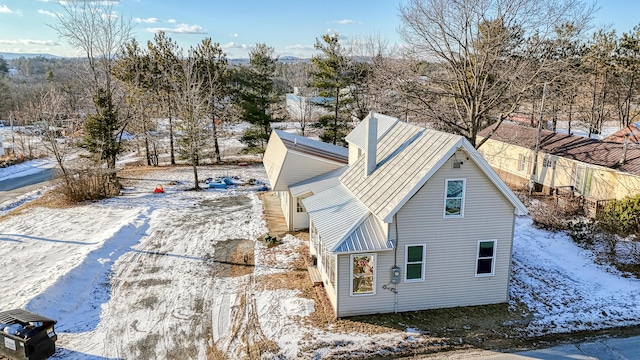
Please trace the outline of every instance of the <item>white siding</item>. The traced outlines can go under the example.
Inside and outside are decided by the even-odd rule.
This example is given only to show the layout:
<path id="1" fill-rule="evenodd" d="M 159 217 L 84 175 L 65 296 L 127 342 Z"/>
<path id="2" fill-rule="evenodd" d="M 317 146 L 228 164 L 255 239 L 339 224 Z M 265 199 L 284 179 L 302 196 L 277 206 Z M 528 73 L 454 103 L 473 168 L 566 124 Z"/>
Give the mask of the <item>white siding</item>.
<path id="1" fill-rule="evenodd" d="M 287 186 L 276 186 L 276 183 L 283 165 L 287 150 L 284 144 L 274 131 L 272 132 L 266 149 L 263 157 L 263 161 L 272 190 L 279 191 L 287 190 Z"/>
<path id="2" fill-rule="evenodd" d="M 355 145 L 351 144 L 349 144 L 348 149 L 348 161 L 349 165 L 352 165 L 359 157 L 362 150 Z"/>
<path id="3" fill-rule="evenodd" d="M 278 196 L 280 200 L 280 204 L 283 215 L 284 218 L 286 223 L 289 230 L 293 230 L 291 228 L 291 210 L 290 212 L 291 206 L 290 204 L 291 200 L 291 196 L 289 191 L 278 191 Z"/>
<path id="4" fill-rule="evenodd" d="M 402 312 L 438 308 L 498 303 L 507 301 L 514 216 L 514 206 L 494 185 L 489 179 L 472 161 L 467 161 L 465 152 L 457 151 L 457 159 L 464 159 L 461 169 L 452 169 L 449 159 L 429 180 L 399 211 L 396 218 L 399 232 L 397 251 L 378 252 L 376 268 L 377 284 L 376 295 L 354 297 L 349 294 L 350 268 L 350 255 L 340 255 L 338 263 L 339 285 L 337 316 L 341 317 L 398 311 Z M 391 280 L 391 267 L 395 264 L 400 267 L 404 280 L 406 244 L 426 244 L 426 266 L 425 281 L 406 283 L 402 281 L 397 287 L 397 310 L 394 303 L 394 293 L 381 287 Z M 466 185 L 464 218 L 443 218 L 445 179 L 466 178 Z M 476 255 L 478 240 L 488 240 L 497 239 L 495 276 L 476 277 Z M 389 238 L 395 238 L 395 222 L 389 225 Z"/>
<path id="5" fill-rule="evenodd" d="M 375 269 L 376 283 L 375 295 L 351 296 L 350 289 L 351 276 L 350 269 L 350 254 L 338 255 L 338 302 L 338 307 L 337 316 L 340 317 L 352 316 L 364 314 L 370 314 L 394 312 L 394 293 L 381 287 L 390 282 L 391 276 L 391 270 L 394 260 L 394 251 L 385 251 L 383 252 L 377 252 Z"/>
<path id="6" fill-rule="evenodd" d="M 507 301 L 513 231 L 514 207 L 495 187 L 473 162 L 465 161 L 461 169 L 453 169 L 448 165 L 443 166 L 413 198 L 397 214 L 399 241 L 397 259 L 404 277 L 405 244 L 426 243 L 426 278 L 424 282 L 407 283 L 401 282 L 398 287 L 398 311 L 487 304 Z M 466 178 L 465 208 L 463 218 L 443 218 L 444 184 L 446 180 L 453 178 Z M 497 239 L 494 277 L 475 277 L 477 244 L 478 240 L 490 240 Z M 465 155 L 458 152 L 458 160 Z"/>
<path id="7" fill-rule="evenodd" d="M 320 175 L 344 166 L 344 164 L 322 160 L 309 155 L 293 153 L 294 152 L 288 151 L 284 159 L 277 186 L 284 185 L 287 190 L 289 186 Z M 274 190 L 277 190 L 274 186 Z"/>

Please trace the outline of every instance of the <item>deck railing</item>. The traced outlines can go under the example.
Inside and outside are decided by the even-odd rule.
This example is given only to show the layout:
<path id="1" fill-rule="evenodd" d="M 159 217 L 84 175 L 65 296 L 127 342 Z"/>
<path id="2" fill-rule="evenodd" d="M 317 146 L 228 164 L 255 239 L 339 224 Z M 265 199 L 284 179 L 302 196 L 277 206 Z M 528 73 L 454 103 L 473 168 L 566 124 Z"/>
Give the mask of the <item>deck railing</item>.
<path id="1" fill-rule="evenodd" d="M 573 186 L 559 186 L 555 188 L 556 203 L 561 206 L 567 206 L 571 204 L 580 206 L 583 210 L 586 216 L 592 218 L 596 217 L 604 210 L 606 206 L 612 199 L 599 199 L 589 196 L 582 195 L 576 192 Z"/>

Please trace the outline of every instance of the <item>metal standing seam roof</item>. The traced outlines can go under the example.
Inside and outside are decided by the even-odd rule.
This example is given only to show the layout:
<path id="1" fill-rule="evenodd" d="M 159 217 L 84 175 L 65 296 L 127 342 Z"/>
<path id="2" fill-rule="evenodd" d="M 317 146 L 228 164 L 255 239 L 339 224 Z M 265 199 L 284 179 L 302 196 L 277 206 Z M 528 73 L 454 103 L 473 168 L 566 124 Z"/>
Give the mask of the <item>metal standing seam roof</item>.
<path id="1" fill-rule="evenodd" d="M 348 149 L 343 147 L 330 144 L 298 135 L 275 129 L 274 130 L 285 146 L 290 151 L 310 155 L 332 161 L 344 164 L 347 164 L 348 160 Z"/>
<path id="2" fill-rule="evenodd" d="M 457 135 L 422 128 L 409 124 L 399 122 L 378 142 L 377 161 L 377 168 L 368 176 L 364 178 L 364 156 L 356 162 L 339 178 L 341 182 L 379 219 L 386 221 L 397 211 L 398 207 L 417 191 L 419 186 L 424 184 L 428 179 L 439 167 L 442 161 L 448 159 L 462 144 L 462 137 Z"/>
<path id="3" fill-rule="evenodd" d="M 377 139 L 380 140 L 399 120 L 396 118 L 381 114 L 377 113 L 370 113 L 367 117 L 360 122 L 345 138 L 346 141 L 364 150 L 367 134 L 366 123 L 371 116 L 375 117 L 378 121 L 377 128 Z"/>
<path id="4" fill-rule="evenodd" d="M 349 192 L 343 185 L 339 184 L 320 193 L 302 200 L 313 223 L 321 237 L 324 244 L 331 252 L 341 252 L 362 250 L 387 249 L 387 240 L 379 226 L 371 223 L 375 219 L 369 220 L 371 214 L 364 205 Z"/>
<path id="5" fill-rule="evenodd" d="M 329 188 L 339 184 L 339 176 L 348 168 L 348 164 L 344 166 L 320 175 L 307 180 L 305 180 L 290 186 L 289 190 L 294 197 L 296 197 L 310 191 L 315 194 L 319 193 Z"/>
<path id="6" fill-rule="evenodd" d="M 392 240 L 387 240 L 386 236 L 383 229 L 380 224 L 372 214 L 369 214 L 364 221 L 339 242 L 333 251 L 339 253 L 349 253 L 371 251 L 393 250 L 396 247 Z"/>
<path id="7" fill-rule="evenodd" d="M 578 161 L 640 176 L 640 147 L 634 144 L 629 144 L 624 164 L 620 164 L 623 151 L 623 144 L 593 139 L 585 137 L 552 132 L 547 130 L 542 130 L 540 149 L 544 153 Z M 504 123 L 499 126 L 497 131 L 489 139 L 534 150 L 537 137 L 537 129 L 513 124 Z M 478 133 L 479 137 L 486 137 L 491 130 L 487 128 Z"/>

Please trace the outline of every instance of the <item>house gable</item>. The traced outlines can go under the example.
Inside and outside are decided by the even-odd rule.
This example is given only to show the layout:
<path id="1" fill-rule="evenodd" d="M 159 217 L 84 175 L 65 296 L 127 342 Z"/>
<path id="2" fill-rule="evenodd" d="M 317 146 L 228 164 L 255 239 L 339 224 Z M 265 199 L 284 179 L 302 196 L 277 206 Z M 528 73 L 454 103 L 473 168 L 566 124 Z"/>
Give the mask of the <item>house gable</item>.
<path id="1" fill-rule="evenodd" d="M 339 168 L 347 164 L 347 149 L 278 130 L 273 130 L 266 149 L 263 161 L 273 191 L 287 191 L 291 185 Z"/>
<path id="2" fill-rule="evenodd" d="M 376 162 L 377 166 L 372 174 L 365 176 L 365 161 L 364 157 L 353 163 L 340 179 L 343 184 L 378 218 L 387 223 L 392 222 L 392 217 L 429 179 L 458 149 L 463 148 L 471 160 L 477 163 L 500 191 L 513 205 L 517 214 L 527 214 L 526 208 L 509 189 L 486 161 L 482 158 L 468 141 L 460 136 L 422 128 L 404 123 L 398 123 L 378 142 Z"/>
<path id="3" fill-rule="evenodd" d="M 514 214 L 510 203 L 479 166 L 470 161 L 465 161 L 459 169 L 454 169 L 450 166 L 442 166 L 430 179 L 399 211 L 396 216 L 398 233 L 397 257 L 403 275 L 406 271 L 405 262 L 407 244 L 424 244 L 426 252 L 425 282 L 401 283 L 397 290 L 403 294 L 398 303 L 400 311 L 416 310 L 425 307 L 434 308 L 483 304 L 503 302 L 507 300 L 507 287 L 510 267 Z M 445 182 L 449 179 L 466 179 L 464 216 L 459 218 L 443 218 L 445 193 Z M 479 240 L 497 240 L 494 276 L 476 278 L 477 248 Z M 455 157 L 448 159 L 447 164 L 466 154 L 459 150 Z M 438 289 L 437 293 L 429 289 Z"/>

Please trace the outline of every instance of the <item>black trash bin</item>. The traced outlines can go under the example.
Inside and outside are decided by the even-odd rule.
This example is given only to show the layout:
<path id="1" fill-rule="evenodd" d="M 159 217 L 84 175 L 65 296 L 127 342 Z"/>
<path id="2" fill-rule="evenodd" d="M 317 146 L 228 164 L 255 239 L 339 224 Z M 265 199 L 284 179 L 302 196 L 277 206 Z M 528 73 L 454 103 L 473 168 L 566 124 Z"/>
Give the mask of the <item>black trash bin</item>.
<path id="1" fill-rule="evenodd" d="M 57 336 L 54 330 L 54 325 L 56 321 L 31 312 L 19 309 L 0 312 L 0 354 L 12 359 L 20 360 L 24 359 L 33 360 L 45 359 L 55 353 L 55 343 Z"/>

